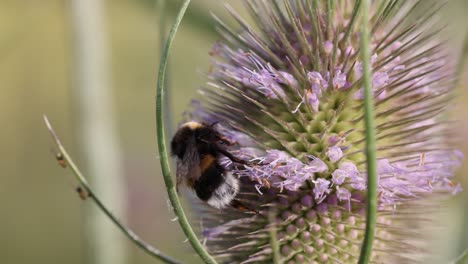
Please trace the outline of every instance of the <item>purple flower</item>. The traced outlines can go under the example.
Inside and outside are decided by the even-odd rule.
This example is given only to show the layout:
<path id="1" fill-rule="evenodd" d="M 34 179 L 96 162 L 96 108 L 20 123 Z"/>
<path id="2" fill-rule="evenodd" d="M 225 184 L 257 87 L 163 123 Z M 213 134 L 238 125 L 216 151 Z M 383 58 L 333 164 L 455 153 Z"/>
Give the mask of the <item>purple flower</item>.
<path id="1" fill-rule="evenodd" d="M 351 200 L 351 192 L 345 188 L 340 188 L 339 186 L 335 187 L 337 188 L 336 192 L 337 198 L 341 201 L 346 201 L 348 202 L 347 207 L 349 211 L 351 208 L 350 202 Z"/>
<path id="2" fill-rule="evenodd" d="M 314 187 L 313 189 L 314 197 L 315 199 L 317 204 L 319 204 L 325 199 L 327 194 L 329 194 L 331 190 L 330 191 L 329 184 L 330 186 L 330 181 L 320 178 L 311 181 L 314 183 Z"/>
<path id="3" fill-rule="evenodd" d="M 343 162 L 339 165 L 339 169 L 345 171 L 349 177 L 355 177 L 359 175 L 359 172 L 355 164 L 351 162 L 345 162 L 347 161 Z"/>
<path id="4" fill-rule="evenodd" d="M 328 82 L 325 81 L 320 73 L 318 72 L 312 71 L 314 72 L 308 72 L 307 75 L 308 80 L 311 82 L 311 89 L 313 93 L 321 97 L 322 91 L 326 90 L 328 86 Z"/>
<path id="5" fill-rule="evenodd" d="M 307 103 L 311 108 L 314 112 L 318 112 L 319 110 L 319 104 L 320 102 L 316 94 L 308 90 L 306 90 L 306 92 L 305 99 Z"/>
<path id="6" fill-rule="evenodd" d="M 343 184 L 346 178 L 349 177 L 347 172 L 343 170 L 339 169 L 336 169 L 332 174 L 332 182 L 337 185 L 339 185 Z"/>
<path id="7" fill-rule="evenodd" d="M 347 78 L 345 74 L 340 71 L 342 70 L 338 70 L 336 73 L 336 74 L 333 79 L 333 86 L 336 90 L 337 89 L 345 88 L 346 83 L 347 84 L 346 80 Z"/>
<path id="8" fill-rule="evenodd" d="M 330 41 L 325 41 L 323 45 L 324 50 L 326 54 L 330 54 L 332 51 L 333 47 L 333 43 Z"/>
<path id="9" fill-rule="evenodd" d="M 235 157 L 249 161 L 249 165 L 237 164 L 220 154 L 219 163 L 241 180 L 241 190 L 237 199 L 260 213 L 253 215 L 230 208 L 210 214 L 204 227 L 208 246 L 222 261 L 238 263 L 272 263 L 268 232 L 269 212 L 274 211 L 281 258 L 285 263 L 335 262 L 340 263 L 356 263 L 363 232 L 367 176 L 364 151 L 365 134 L 363 122 L 362 68 L 359 25 L 352 23 L 353 3 L 340 4 L 328 15 L 325 1 L 300 1 L 286 0 L 277 5 L 275 1 L 245 1 L 255 25 L 248 25 L 231 9 L 242 30 L 237 31 L 220 22 L 219 27 L 223 37 L 212 50 L 212 68 L 207 85 L 202 90 L 204 100 L 195 104 L 190 118 L 207 123 L 220 122 L 215 126 L 221 134 L 237 144 L 225 148 Z M 437 18 L 429 25 L 421 14 L 431 14 L 437 10 L 438 4 L 427 5 L 427 10 L 413 9 L 407 0 L 396 6 L 390 1 L 372 1 L 373 32 L 371 42 L 372 91 L 375 99 L 378 158 L 378 198 L 379 212 L 375 250 L 371 261 L 378 263 L 413 263 L 417 257 L 411 254 L 417 249 L 423 252 L 424 232 L 417 228 L 420 213 L 414 202 L 430 197 L 434 193 L 451 195 L 461 191 L 461 187 L 453 177 L 464 156 L 449 144 L 446 137 L 453 128 L 448 122 L 442 122 L 453 89 L 454 65 L 444 44 L 433 31 Z M 404 234 L 408 226 L 416 227 L 410 232 L 417 235 L 409 237 Z M 409 22 L 408 17 L 420 22 Z"/>
<path id="10" fill-rule="evenodd" d="M 343 153 L 340 147 L 336 146 L 333 146 L 329 148 L 326 154 L 330 160 L 330 161 L 335 162 L 336 162 L 342 158 L 343 154 Z"/>

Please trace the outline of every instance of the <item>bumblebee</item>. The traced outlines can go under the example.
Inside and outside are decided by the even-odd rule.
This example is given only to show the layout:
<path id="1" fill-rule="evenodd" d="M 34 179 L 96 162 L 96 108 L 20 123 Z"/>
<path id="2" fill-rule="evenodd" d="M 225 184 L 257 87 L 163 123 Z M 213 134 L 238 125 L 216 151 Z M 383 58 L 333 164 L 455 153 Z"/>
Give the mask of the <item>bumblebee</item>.
<path id="1" fill-rule="evenodd" d="M 176 177 L 177 182 L 176 186 L 178 191 L 178 186 L 184 181 L 188 187 L 193 189 L 198 197 L 209 205 L 215 208 L 220 209 L 230 206 L 241 210 L 257 212 L 248 208 L 235 198 L 239 192 L 240 186 L 240 181 L 233 174 L 220 165 L 219 160 L 220 156 L 224 156 L 236 163 L 247 165 L 251 163 L 237 158 L 227 151 L 227 147 L 235 143 L 222 136 L 214 127 L 216 123 L 209 125 L 192 121 L 184 124 L 177 130 L 171 142 L 171 149 L 172 155 L 176 157 L 177 162 Z"/>

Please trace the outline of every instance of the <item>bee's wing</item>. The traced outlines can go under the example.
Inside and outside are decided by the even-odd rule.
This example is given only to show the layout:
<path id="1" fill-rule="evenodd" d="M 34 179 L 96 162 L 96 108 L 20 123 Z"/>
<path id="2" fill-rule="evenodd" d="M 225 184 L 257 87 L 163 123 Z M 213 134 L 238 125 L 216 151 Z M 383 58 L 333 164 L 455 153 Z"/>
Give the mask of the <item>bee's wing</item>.
<path id="1" fill-rule="evenodd" d="M 200 158 L 196 147 L 196 143 L 194 138 L 187 142 L 187 146 L 186 150 L 182 159 L 177 159 L 177 169 L 176 173 L 177 179 L 177 187 L 181 183 L 184 178 L 189 182 L 193 182 L 199 179 L 201 175 L 200 164 Z"/>

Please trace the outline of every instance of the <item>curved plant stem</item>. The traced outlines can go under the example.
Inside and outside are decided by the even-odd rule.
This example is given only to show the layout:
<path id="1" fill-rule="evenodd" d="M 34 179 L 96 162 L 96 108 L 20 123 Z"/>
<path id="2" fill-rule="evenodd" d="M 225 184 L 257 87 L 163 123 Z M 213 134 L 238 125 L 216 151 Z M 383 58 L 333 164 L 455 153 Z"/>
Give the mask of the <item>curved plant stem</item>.
<path id="1" fill-rule="evenodd" d="M 166 28 L 166 0 L 158 0 L 157 3 L 157 12 L 159 20 L 158 22 L 159 26 L 159 48 L 162 53 L 163 48 L 165 44 Z"/>
<path id="2" fill-rule="evenodd" d="M 370 46 L 369 23 L 369 0 L 362 0 L 360 9 L 362 17 L 361 36 L 361 51 L 363 67 L 364 104 L 364 119 L 366 131 L 366 156 L 368 180 L 367 181 L 367 201 L 366 224 L 364 239 L 361 249 L 361 251 L 358 264 L 364 264 L 370 262 L 372 247 L 375 231 L 377 207 L 377 197 L 376 190 L 377 185 L 376 162 L 375 130 L 374 121 L 374 109 L 372 85 L 372 77 L 370 61 Z"/>
<path id="3" fill-rule="evenodd" d="M 187 219 L 180 203 L 176 189 L 171 177 L 170 169 L 165 138 L 165 132 L 163 116 L 164 116 L 164 109 L 163 104 L 165 83 L 167 62 L 170 48 L 176 32 L 180 23 L 191 0 L 185 0 L 179 12 L 175 22 L 170 31 L 161 56 L 156 93 L 156 121 L 157 139 L 159 150 L 160 162 L 163 176 L 169 198 L 175 214 L 184 233 L 194 249 L 199 255 L 205 263 L 216 263 L 212 256 L 208 253 L 196 236 Z"/>
<path id="4" fill-rule="evenodd" d="M 456 264 L 464 264 L 468 263 L 468 249 L 465 249 L 463 253 L 462 251 L 462 254 L 458 257 L 457 258 L 453 263 Z"/>
<path id="5" fill-rule="evenodd" d="M 186 14 L 184 18 L 191 27 L 195 28 L 203 33 L 203 37 L 213 38 L 217 38 L 218 34 L 213 25 L 213 19 L 202 5 L 192 5 L 190 12 Z M 167 1 L 167 15 L 173 15 L 177 10 L 178 12 L 178 7 L 179 1 Z"/>
<path id="6" fill-rule="evenodd" d="M 159 20 L 158 22 L 159 26 L 159 49 L 162 54 L 166 41 L 166 14 L 168 10 L 167 5 L 167 0 L 157 0 L 157 13 Z M 165 117 L 164 115 L 166 133 L 173 134 L 172 125 L 172 114 L 170 110 L 171 100 L 172 96 L 171 95 L 171 89 L 166 89 L 165 97 L 163 103 L 164 101 L 164 106 Z M 170 78 L 169 70 L 166 71 L 165 87 L 170 87 L 169 76 Z"/>
<path id="7" fill-rule="evenodd" d="M 85 193 L 89 196 L 111 221 L 133 242 L 140 248 L 146 252 L 150 255 L 166 263 L 176 264 L 181 263 L 166 255 L 159 250 L 150 245 L 137 236 L 135 233 L 120 222 L 101 201 L 96 195 L 89 185 L 86 179 L 71 158 L 62 144 L 56 133 L 52 127 L 47 117 L 45 115 L 43 118 L 48 130 L 56 144 L 59 150 L 60 155 L 61 154 L 66 165 L 70 167 L 76 178 L 80 184 L 84 189 Z"/>

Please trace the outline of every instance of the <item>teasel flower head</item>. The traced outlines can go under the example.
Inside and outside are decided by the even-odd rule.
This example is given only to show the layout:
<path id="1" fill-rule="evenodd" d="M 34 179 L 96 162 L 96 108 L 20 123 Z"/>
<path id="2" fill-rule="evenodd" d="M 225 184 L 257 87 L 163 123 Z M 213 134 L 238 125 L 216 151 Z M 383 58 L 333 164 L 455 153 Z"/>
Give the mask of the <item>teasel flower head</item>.
<path id="1" fill-rule="evenodd" d="M 208 248 L 221 262 L 272 263 L 272 251 L 269 234 L 272 227 L 277 234 L 280 257 L 285 263 L 356 263 L 364 234 L 367 178 L 364 149 L 365 131 L 363 120 L 362 64 L 360 53 L 359 13 L 354 1 L 286 1 L 244 1 L 254 23 L 250 25 L 229 6 L 228 10 L 241 27 L 236 31 L 216 17 L 219 31 L 223 38 L 211 49 L 212 65 L 206 87 L 201 90 L 201 101 L 194 101 L 190 118 L 205 123 L 217 122 L 217 129 L 236 144 L 230 151 L 237 157 L 255 162 L 260 165 L 243 166 L 222 158 L 222 164 L 240 178 L 242 187 L 238 198 L 249 207 L 258 210 L 259 214 L 251 214 L 233 209 L 218 211 L 205 207 L 201 215 L 203 232 Z M 444 29 L 438 17 L 441 1 L 372 1 L 371 14 L 372 85 L 375 102 L 378 166 L 378 218 L 372 263 L 416 263 L 424 253 L 424 237 L 418 228 L 431 205 L 431 196 L 456 193 L 462 189 L 452 178 L 463 157 L 461 153 L 452 147 L 451 124 L 445 116 L 452 96 L 454 69 L 444 42 L 439 35 Z"/>

